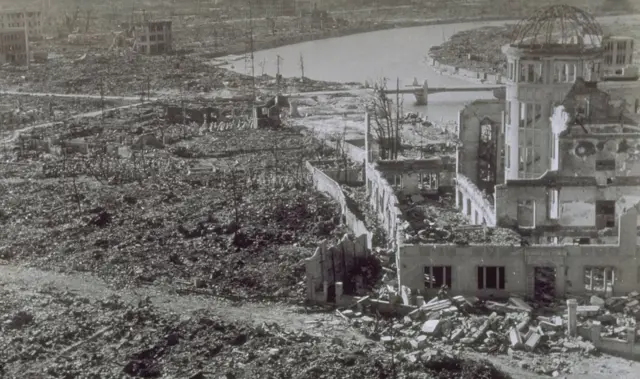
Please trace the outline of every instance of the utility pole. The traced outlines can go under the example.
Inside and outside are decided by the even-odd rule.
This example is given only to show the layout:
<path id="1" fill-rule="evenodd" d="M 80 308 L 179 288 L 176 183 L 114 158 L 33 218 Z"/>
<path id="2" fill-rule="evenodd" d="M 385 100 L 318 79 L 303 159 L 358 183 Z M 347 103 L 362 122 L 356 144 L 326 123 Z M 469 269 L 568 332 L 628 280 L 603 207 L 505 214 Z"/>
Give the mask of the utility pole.
<path id="1" fill-rule="evenodd" d="M 24 23 L 25 37 L 25 44 L 26 60 L 26 64 L 28 70 L 30 67 L 30 58 L 29 37 L 29 30 L 28 28 L 29 20 L 27 17 L 27 13 L 23 12 L 22 16 L 23 16 Z"/>
<path id="2" fill-rule="evenodd" d="M 280 68 L 280 64 L 283 59 L 280 55 L 277 55 L 277 64 L 276 83 L 277 92 L 279 95 L 280 91 L 280 85 L 281 79 Z"/>
<path id="3" fill-rule="evenodd" d="M 398 141 L 400 126 L 400 100 L 399 79 L 397 76 L 396 87 L 396 130 L 394 140 L 393 142 L 395 147 L 394 150 L 394 159 L 397 159 L 399 145 L 398 147 Z"/>
<path id="4" fill-rule="evenodd" d="M 256 105 L 255 104 L 256 96 L 255 69 L 254 58 L 254 47 L 253 32 L 252 9 L 252 2 L 253 1 L 249 0 L 249 23 L 250 29 L 249 27 L 250 39 L 250 55 L 251 65 L 252 87 L 252 106 Z"/>
<path id="5" fill-rule="evenodd" d="M 300 63 L 299 63 L 301 71 L 301 80 L 304 80 L 304 61 L 303 56 L 300 52 Z"/>
<path id="6" fill-rule="evenodd" d="M 101 119 L 104 119 L 104 82 L 102 76 L 101 78 L 100 83 L 100 87 L 101 105 Z"/>

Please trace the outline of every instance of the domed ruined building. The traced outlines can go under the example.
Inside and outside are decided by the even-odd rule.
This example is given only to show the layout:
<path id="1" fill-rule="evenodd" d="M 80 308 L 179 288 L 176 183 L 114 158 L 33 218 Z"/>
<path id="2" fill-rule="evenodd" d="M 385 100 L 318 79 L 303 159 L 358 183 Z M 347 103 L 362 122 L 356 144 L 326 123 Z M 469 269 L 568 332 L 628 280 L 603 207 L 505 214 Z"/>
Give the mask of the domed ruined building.
<path id="1" fill-rule="evenodd" d="M 600 25 L 589 13 L 564 4 L 543 9 L 519 22 L 509 44 L 502 47 L 507 60 L 504 100 L 477 100 L 460 111 L 459 135 L 463 147 L 458 150 L 458 182 L 468 184 L 457 188 L 457 204 L 474 224 L 495 221 L 495 225 L 516 227 L 529 242 L 547 244 L 580 243 L 584 244 L 621 243 L 623 236 L 617 232 L 621 216 L 640 201 L 640 131 L 638 119 L 640 86 L 638 81 L 601 81 L 603 68 L 612 62 L 624 64 L 627 60 L 630 38 L 605 36 Z M 635 219 L 631 219 L 629 240 L 637 241 Z"/>

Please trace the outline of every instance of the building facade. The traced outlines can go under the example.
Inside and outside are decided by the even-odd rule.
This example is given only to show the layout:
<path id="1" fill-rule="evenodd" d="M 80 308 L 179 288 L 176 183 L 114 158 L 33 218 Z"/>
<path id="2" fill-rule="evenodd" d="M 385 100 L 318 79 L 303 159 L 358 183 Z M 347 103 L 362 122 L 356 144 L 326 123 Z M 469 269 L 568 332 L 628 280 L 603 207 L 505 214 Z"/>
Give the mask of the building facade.
<path id="1" fill-rule="evenodd" d="M 634 63 L 633 57 L 634 45 L 634 39 L 630 37 L 620 36 L 611 36 L 605 38 L 603 42 L 603 69 L 602 74 L 604 80 L 613 80 L 638 79 L 638 70 Z"/>
<path id="2" fill-rule="evenodd" d="M 640 201 L 640 131 L 637 114 L 630 111 L 622 101 L 614 101 L 608 93 L 599 88 L 597 82 L 587 82 L 579 77 L 562 103 L 554 108 L 550 121 L 549 157 L 551 167 L 543 174 L 536 178 L 508 181 L 496 187 L 496 217 L 508 219 L 522 229 L 531 231 L 540 243 L 559 243 L 600 244 L 615 243 L 618 217 Z"/>
<path id="3" fill-rule="evenodd" d="M 38 40 L 43 38 L 43 22 L 41 11 L 3 10 L 0 9 L 0 29 L 11 29 L 16 28 L 23 29 L 27 28 L 28 32 L 29 40 Z"/>
<path id="4" fill-rule="evenodd" d="M 136 25 L 134 28 L 135 42 L 135 50 L 140 53 L 150 55 L 161 54 L 172 51 L 172 22 L 163 20 L 164 21 L 146 21 Z"/>
<path id="5" fill-rule="evenodd" d="M 530 243 L 553 244 L 614 244 L 617 237 L 616 220 L 630 207 L 640 202 L 640 162 L 635 151 L 640 147 L 640 86 L 636 81 L 628 83 L 601 81 L 601 74 L 610 62 L 629 63 L 631 42 L 626 38 L 601 38 L 602 34 L 594 20 L 587 19 L 574 30 L 563 28 L 562 32 L 535 34 L 537 30 L 545 30 L 558 22 L 538 16 L 533 24 L 522 23 L 514 41 L 503 48 L 508 64 L 504 100 L 474 102 L 459 113 L 459 137 L 463 146 L 458 149 L 456 203 L 472 223 L 514 228 Z M 574 10 L 556 7 L 551 15 Z M 576 19 L 588 17 L 583 13 L 574 15 Z"/>
<path id="6" fill-rule="evenodd" d="M 27 50 L 25 33 L 24 29 L 14 29 L 0 29 L 0 64 L 10 63 L 22 65 L 27 63 Z"/>

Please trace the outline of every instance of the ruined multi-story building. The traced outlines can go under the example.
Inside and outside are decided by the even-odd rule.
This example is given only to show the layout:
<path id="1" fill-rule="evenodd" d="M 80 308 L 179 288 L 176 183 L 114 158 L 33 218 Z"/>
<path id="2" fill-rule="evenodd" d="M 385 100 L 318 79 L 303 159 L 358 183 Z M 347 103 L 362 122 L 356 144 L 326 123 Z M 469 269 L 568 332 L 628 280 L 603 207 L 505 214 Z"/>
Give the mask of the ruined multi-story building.
<path id="1" fill-rule="evenodd" d="M 144 21 L 134 25 L 135 46 L 135 50 L 140 53 L 151 55 L 158 54 L 163 54 L 172 50 L 172 22 L 169 20 L 158 20 L 154 21 Z"/>
<path id="2" fill-rule="evenodd" d="M 32 10 L 25 11 L 21 10 L 4 10 L 0 9 L 0 30 L 5 29 L 19 29 L 28 30 L 28 34 L 29 40 L 37 40 L 42 39 L 43 35 L 42 24 L 42 15 L 40 11 Z"/>
<path id="3" fill-rule="evenodd" d="M 27 60 L 27 43 L 24 29 L 16 28 L 8 28 L 4 29 L 0 29 L 0 64 L 10 63 L 19 64 L 26 64 Z"/>
<path id="4" fill-rule="evenodd" d="M 607 36 L 603 42 L 603 67 L 602 74 L 604 80 L 638 80 L 638 69 L 634 64 L 633 56 L 634 48 L 634 38 L 623 36 Z"/>
<path id="5" fill-rule="evenodd" d="M 476 101 L 460 112 L 459 133 L 463 146 L 458 150 L 457 178 L 457 204 L 473 223 L 514 227 L 533 243 L 611 243 L 617 238 L 616 219 L 640 199 L 640 168 L 635 162 L 636 139 L 640 137 L 637 116 L 639 91 L 623 91 L 610 82 L 600 82 L 607 54 L 600 27 L 591 16 L 575 8 L 560 6 L 520 23 L 516 39 L 503 49 L 508 61 L 508 68 L 505 100 Z M 558 15 L 564 12 L 571 19 L 581 21 L 576 26 L 564 25 L 559 28 Z"/>

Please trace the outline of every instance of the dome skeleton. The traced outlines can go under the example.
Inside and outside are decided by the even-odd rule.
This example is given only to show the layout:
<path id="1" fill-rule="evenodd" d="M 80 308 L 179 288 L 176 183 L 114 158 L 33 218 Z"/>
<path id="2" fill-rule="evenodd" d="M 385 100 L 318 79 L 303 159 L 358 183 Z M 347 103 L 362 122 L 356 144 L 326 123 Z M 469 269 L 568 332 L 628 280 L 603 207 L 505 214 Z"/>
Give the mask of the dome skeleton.
<path id="1" fill-rule="evenodd" d="M 591 37 L 591 43 L 599 44 L 602 40 L 603 32 L 601 27 L 594 17 L 579 8 L 565 5 L 558 5 L 540 10 L 530 17 L 522 20 L 516 26 L 511 43 L 513 45 L 522 45 L 532 47 L 547 47 L 570 44 L 577 44 L 569 42 L 574 39 L 580 47 L 586 47 L 583 39 L 586 35 Z M 559 33 L 560 37 L 559 40 L 555 38 Z M 592 39 L 596 36 L 596 40 Z"/>

